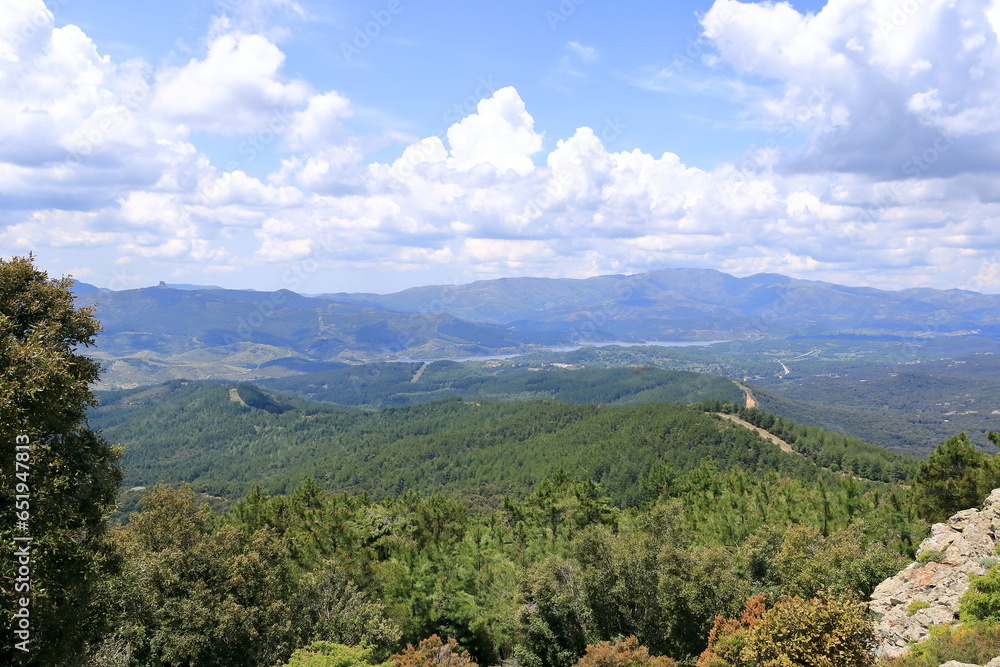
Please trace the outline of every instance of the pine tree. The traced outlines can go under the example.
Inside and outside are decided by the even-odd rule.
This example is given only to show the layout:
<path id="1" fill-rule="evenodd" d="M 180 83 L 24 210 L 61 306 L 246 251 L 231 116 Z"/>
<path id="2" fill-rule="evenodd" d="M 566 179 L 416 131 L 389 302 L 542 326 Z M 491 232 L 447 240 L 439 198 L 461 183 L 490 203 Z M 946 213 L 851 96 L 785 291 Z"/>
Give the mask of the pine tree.
<path id="1" fill-rule="evenodd" d="M 995 464 L 990 456 L 977 450 L 964 432 L 949 439 L 935 450 L 921 466 L 913 485 L 913 498 L 921 516 L 933 522 L 942 521 L 958 511 L 979 506 L 996 483 Z"/>

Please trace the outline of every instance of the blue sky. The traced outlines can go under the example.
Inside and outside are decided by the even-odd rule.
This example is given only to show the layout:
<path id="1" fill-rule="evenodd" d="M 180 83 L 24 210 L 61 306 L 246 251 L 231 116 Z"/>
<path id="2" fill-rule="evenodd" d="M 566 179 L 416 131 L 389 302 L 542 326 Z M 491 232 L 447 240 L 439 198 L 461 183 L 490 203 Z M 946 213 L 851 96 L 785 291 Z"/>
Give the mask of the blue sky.
<path id="1" fill-rule="evenodd" d="M 399 14 L 388 12 L 389 2 L 299 3 L 310 19 L 274 21 L 289 32 L 278 41 L 287 58 L 283 70 L 289 76 L 305 79 L 319 90 L 335 89 L 366 112 L 351 123 L 359 131 L 393 128 L 421 136 L 431 135 L 472 112 L 481 98 L 504 86 L 515 86 L 551 145 L 583 126 L 598 127 L 617 122 L 623 129 L 616 148 L 637 148 L 658 155 L 668 151 L 685 155 L 687 164 L 709 169 L 722 160 L 737 159 L 749 144 L 767 139 L 767 131 L 740 125 L 741 105 L 720 90 L 662 92 L 640 86 L 656 70 L 672 66 L 693 82 L 705 84 L 721 75 L 700 63 L 709 46 L 702 36 L 698 17 L 711 7 L 712 2 L 670 3 L 532 2 L 420 2 L 399 0 Z M 77 24 L 110 56 L 120 60 L 141 57 L 150 62 L 182 63 L 201 55 L 206 25 L 228 2 L 127 3 L 107 0 L 103 2 L 56 4 L 56 25 Z M 239 157 L 232 143 L 203 136 L 198 146 L 220 161 Z M 372 153 L 373 158 L 393 159 L 400 151 L 390 148 Z M 273 162 L 249 166 L 256 176 L 265 177 Z M 378 24 L 377 37 L 359 36 L 357 31 Z M 801 11 L 817 11 L 821 3 L 795 3 Z M 384 28 L 376 19 L 391 17 Z"/>
<path id="2" fill-rule="evenodd" d="M 766 271 L 837 282 L 895 288 L 926 286 L 1000 291 L 997 170 L 1000 166 L 997 11 L 990 2 L 863 0 L 762 4 L 733 2 L 607 3 L 594 0 L 480 2 L 251 0 L 149 2 L 26 0 L 0 14 L 0 112 L 13 121 L 0 131 L 0 257 L 33 251 L 44 268 L 113 289 L 174 282 L 302 291 L 392 291 L 411 286 L 517 275 L 573 277 L 681 266 L 716 268 L 739 275 Z"/>

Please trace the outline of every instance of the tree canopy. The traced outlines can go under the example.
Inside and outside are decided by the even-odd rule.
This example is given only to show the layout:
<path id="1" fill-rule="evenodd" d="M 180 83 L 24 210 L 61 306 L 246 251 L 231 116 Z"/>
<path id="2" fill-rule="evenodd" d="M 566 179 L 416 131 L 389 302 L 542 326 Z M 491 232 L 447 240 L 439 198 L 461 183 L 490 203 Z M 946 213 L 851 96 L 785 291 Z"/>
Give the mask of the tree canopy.
<path id="1" fill-rule="evenodd" d="M 84 645 L 100 636 L 103 615 L 95 610 L 101 602 L 100 585 L 112 564 L 103 555 L 105 523 L 114 503 L 121 477 L 117 462 L 120 453 L 88 427 L 85 410 L 96 402 L 89 386 L 98 378 L 99 365 L 78 350 L 91 345 L 100 327 L 90 308 L 75 308 L 70 278 L 54 280 L 34 266 L 33 256 L 0 260 L 0 493 L 0 579 L 0 619 L 4 628 L 12 628 L 12 614 L 19 614 L 18 629 L 26 625 L 27 638 L 6 632 L 0 647 L 0 664 L 74 665 L 82 662 Z"/>

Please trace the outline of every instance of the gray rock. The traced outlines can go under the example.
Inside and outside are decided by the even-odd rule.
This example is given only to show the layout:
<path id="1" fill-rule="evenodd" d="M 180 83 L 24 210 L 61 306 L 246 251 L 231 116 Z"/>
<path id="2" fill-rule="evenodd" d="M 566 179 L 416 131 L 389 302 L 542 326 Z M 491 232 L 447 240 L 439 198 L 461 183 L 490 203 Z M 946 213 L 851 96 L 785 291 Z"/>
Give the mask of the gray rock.
<path id="1" fill-rule="evenodd" d="M 943 562 L 913 563 L 893 577 L 882 582 L 873 593 L 869 608 L 880 616 L 874 625 L 879 642 L 877 653 L 880 657 L 900 656 L 908 652 L 908 643 L 927 639 L 930 625 L 951 624 L 957 621 L 959 601 L 969 586 L 969 574 L 982 575 L 988 569 L 977 561 L 994 553 L 1000 528 L 1000 489 L 995 489 L 986 500 L 982 510 L 970 509 L 958 512 L 946 522 L 933 524 L 930 537 L 923 541 L 917 551 L 918 557 L 930 551 L 942 552 Z M 990 662 L 990 667 L 1000 667 L 1000 657 Z M 946 667 L 960 667 L 966 664 L 950 661 Z M 914 610 L 913 603 L 921 603 Z"/>

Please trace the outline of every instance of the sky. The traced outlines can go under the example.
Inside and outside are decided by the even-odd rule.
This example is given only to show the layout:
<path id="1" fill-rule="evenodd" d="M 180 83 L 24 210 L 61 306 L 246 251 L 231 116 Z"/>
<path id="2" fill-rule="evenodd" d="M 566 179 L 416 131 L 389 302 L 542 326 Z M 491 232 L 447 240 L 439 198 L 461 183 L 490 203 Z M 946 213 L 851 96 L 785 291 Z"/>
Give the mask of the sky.
<path id="1" fill-rule="evenodd" d="M 391 292 L 422 284 L 453 284 L 508 276 L 583 277 L 681 267 L 713 268 L 740 276 L 762 272 L 887 289 L 930 287 L 1000 293 L 1000 0 L 839 0 L 798 2 L 533 0 L 386 0 L 343 2 L 327 0 L 0 0 L 0 258 L 32 253 L 48 273 L 118 290 L 169 282 L 303 292 Z"/>

